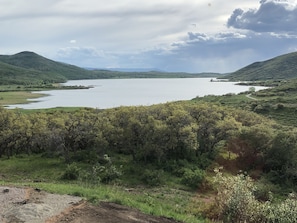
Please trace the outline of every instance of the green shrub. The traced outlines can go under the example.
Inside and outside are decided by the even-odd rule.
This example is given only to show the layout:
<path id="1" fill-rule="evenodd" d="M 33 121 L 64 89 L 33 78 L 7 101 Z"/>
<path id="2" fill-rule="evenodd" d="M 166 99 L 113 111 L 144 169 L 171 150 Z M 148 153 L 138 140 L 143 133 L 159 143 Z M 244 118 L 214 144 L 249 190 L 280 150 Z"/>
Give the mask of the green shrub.
<path id="1" fill-rule="evenodd" d="M 108 165 L 110 166 L 99 166 L 99 174 L 101 177 L 101 182 L 105 183 L 109 183 L 119 178 L 122 174 L 122 172 L 117 168 L 113 165 Z"/>
<path id="2" fill-rule="evenodd" d="M 91 185 L 96 185 L 100 183 L 109 183 L 119 178 L 122 174 L 121 170 L 120 170 L 115 166 L 113 165 L 109 156 L 108 155 L 104 155 L 100 162 L 104 163 L 104 165 L 98 163 L 92 166 L 92 168 L 88 171 L 82 171 L 80 174 L 80 181 L 83 183 Z"/>
<path id="3" fill-rule="evenodd" d="M 80 168 L 78 167 L 76 163 L 71 163 L 73 164 L 68 164 L 66 169 L 62 176 L 62 179 L 67 180 L 77 180 L 79 176 L 80 172 Z"/>
<path id="4" fill-rule="evenodd" d="M 192 169 L 184 169 L 184 173 L 181 182 L 186 185 L 191 187 L 196 188 L 202 183 L 205 178 L 205 171 L 204 171 L 200 169 L 190 170 Z"/>
<path id="5" fill-rule="evenodd" d="M 141 181 L 147 185 L 150 186 L 158 186 L 162 184 L 163 182 L 162 177 L 163 171 L 157 170 L 145 170 L 142 177 L 141 176 Z"/>
<path id="6" fill-rule="evenodd" d="M 295 194 L 291 194 L 283 201 L 273 202 L 272 194 L 270 194 L 269 199 L 265 202 L 257 200 L 255 196 L 255 191 L 257 191 L 255 184 L 251 178 L 242 174 L 241 175 L 225 177 L 218 171 L 214 181 L 216 183 L 218 192 L 212 209 L 218 211 L 213 215 L 224 222 L 235 222 L 258 223 L 266 222 L 269 223 L 291 223 L 296 222 L 297 216 L 297 199 Z"/>

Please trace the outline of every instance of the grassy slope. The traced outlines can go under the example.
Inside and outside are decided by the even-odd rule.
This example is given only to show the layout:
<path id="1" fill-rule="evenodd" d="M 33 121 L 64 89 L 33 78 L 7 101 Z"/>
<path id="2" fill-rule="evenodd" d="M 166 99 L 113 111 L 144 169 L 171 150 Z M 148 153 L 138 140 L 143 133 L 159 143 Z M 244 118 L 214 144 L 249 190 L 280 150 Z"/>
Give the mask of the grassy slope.
<path id="1" fill-rule="evenodd" d="M 243 68 L 224 77 L 231 80 L 251 81 L 264 80 L 268 80 L 291 79 L 297 77 L 297 52 L 294 52 L 276 57 L 266 61 L 260 62 L 256 62 Z"/>
<path id="2" fill-rule="evenodd" d="M 24 68 L 5 63 L 0 61 L 0 85 L 15 84 L 21 85 L 24 84 L 38 84 L 42 82 L 63 82 L 67 79 L 61 75 L 57 75 L 53 76 L 42 72 L 37 70 L 29 69 Z"/>
<path id="3" fill-rule="evenodd" d="M 12 65 L 16 67 L 22 68 L 26 70 L 33 71 L 37 72 L 46 76 L 51 77 L 54 82 L 59 82 L 64 81 L 68 79 L 81 79 L 85 77 L 87 78 L 91 78 L 95 77 L 92 72 L 75 66 L 62 63 L 53 61 L 36 54 L 32 52 L 22 52 L 17 54 L 9 56 L 5 55 L 0 56 L 0 60 L 4 63 Z"/>
<path id="4" fill-rule="evenodd" d="M 280 123 L 280 124 L 297 127 L 297 121 L 296 117 L 297 111 L 297 79 L 293 79 L 289 81 L 285 81 L 281 82 L 279 86 L 263 90 L 256 92 L 246 92 L 236 95 L 231 94 L 220 96 L 212 96 L 198 97 L 193 100 L 204 101 L 215 103 L 222 105 L 235 107 L 256 112 L 257 113 L 273 119 Z M 246 96 L 250 95 L 250 97 Z"/>
<path id="5" fill-rule="evenodd" d="M 164 216 L 176 219 L 188 223 L 200 223 L 205 221 L 195 215 L 193 208 L 199 206 L 196 199 L 197 194 L 190 191 L 183 190 L 169 186 L 157 187 L 152 188 L 139 186 L 128 190 L 125 186 L 99 184 L 97 185 L 88 185 L 81 181 L 69 181 L 61 180 L 61 176 L 64 172 L 67 166 L 62 159 L 54 158 L 46 158 L 38 155 L 23 156 L 13 157 L 9 159 L 2 158 L 0 164 L 1 174 L 0 185 L 9 185 L 28 186 L 38 188 L 54 193 L 66 194 L 70 194 L 83 197 L 92 202 L 105 201 L 109 201 L 138 209 L 145 213 L 160 216 Z M 89 168 L 84 164 L 80 164 L 82 168 Z"/>

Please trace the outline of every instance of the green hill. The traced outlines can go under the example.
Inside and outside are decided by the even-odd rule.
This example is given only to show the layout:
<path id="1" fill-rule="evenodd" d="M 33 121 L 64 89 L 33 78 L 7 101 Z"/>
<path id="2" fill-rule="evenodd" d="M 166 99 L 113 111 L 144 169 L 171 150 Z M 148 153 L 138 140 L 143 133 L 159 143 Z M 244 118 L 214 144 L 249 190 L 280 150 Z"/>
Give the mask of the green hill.
<path id="1" fill-rule="evenodd" d="M 12 55 L 0 55 L 0 85 L 6 85 L 13 84 L 22 85 L 46 83 L 60 83 L 68 80 L 89 79 L 97 79 L 102 78 L 106 79 L 111 78 L 183 78 L 206 77 L 212 77 L 221 76 L 221 74 L 211 73 L 199 73 L 195 74 L 179 72 L 181 73 L 172 73 L 152 71 L 150 72 L 125 72 L 106 70 L 90 70 L 81 68 L 76 66 L 54 61 L 41 56 L 33 52 L 25 51 Z"/>
<path id="2" fill-rule="evenodd" d="M 233 81 L 239 81 L 237 80 L 245 81 L 249 81 L 270 80 L 274 80 L 291 79 L 297 77 L 297 52 L 287 54 L 283 55 L 261 62 L 256 62 L 245 67 L 235 72 L 231 73 L 223 77 Z"/>
<path id="3" fill-rule="evenodd" d="M 45 83 L 50 82 L 50 83 L 61 82 L 65 82 L 66 78 L 59 74 L 51 75 L 47 73 L 32 69 L 28 69 L 4 63 L 0 61 L 0 85 L 7 85 L 12 84 L 21 85 Z"/>
<path id="4" fill-rule="evenodd" d="M 3 77 L 5 81 L 11 80 L 7 76 L 8 72 L 12 74 L 14 82 L 20 82 L 19 84 L 30 82 L 42 81 L 49 82 L 63 82 L 69 79 L 95 78 L 96 76 L 90 71 L 71 65 L 53 61 L 43 57 L 35 53 L 26 51 L 13 55 L 0 55 L 0 72 L 1 81 Z"/>

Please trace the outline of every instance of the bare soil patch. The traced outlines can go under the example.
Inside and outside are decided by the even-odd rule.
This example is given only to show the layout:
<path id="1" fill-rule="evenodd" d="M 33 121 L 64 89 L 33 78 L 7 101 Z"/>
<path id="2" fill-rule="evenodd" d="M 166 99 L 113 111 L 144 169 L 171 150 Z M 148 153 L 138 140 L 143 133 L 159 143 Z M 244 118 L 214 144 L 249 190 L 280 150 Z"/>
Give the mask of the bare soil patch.
<path id="1" fill-rule="evenodd" d="M 4 187 L 0 185 L 0 223 L 87 223 L 119 223 L 117 222 L 126 223 L 178 223 L 175 220 L 163 217 L 159 217 L 143 214 L 137 210 L 113 203 L 106 202 L 102 202 L 98 205 L 94 205 L 87 202 L 78 197 L 66 195 L 62 195 L 47 193 L 38 189 L 28 188 Z"/>

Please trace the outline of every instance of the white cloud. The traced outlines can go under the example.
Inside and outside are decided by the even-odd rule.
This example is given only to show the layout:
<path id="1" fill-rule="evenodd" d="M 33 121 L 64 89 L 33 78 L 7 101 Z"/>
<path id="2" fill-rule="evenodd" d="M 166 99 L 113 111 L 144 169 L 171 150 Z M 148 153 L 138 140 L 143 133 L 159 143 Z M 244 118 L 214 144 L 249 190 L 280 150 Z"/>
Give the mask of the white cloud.
<path id="1" fill-rule="evenodd" d="M 297 46 L 296 36 L 297 28 L 296 1 L 288 0 L 261 0 L 228 0 L 228 5 L 225 0 L 201 0 L 197 1 L 183 0 L 153 0 L 149 1 L 141 0 L 87 0 L 83 1 L 75 0 L 20 0 L 16 1 L 6 0 L 0 0 L 0 4 L 6 7 L 0 8 L 0 17 L 1 53 L 10 54 L 25 50 L 33 51 L 49 58 L 85 67 L 116 67 L 157 68 L 169 71 L 177 71 L 200 72 L 206 71 L 229 72 L 240 68 L 254 61 L 267 59 L 277 55 L 295 50 Z"/>

